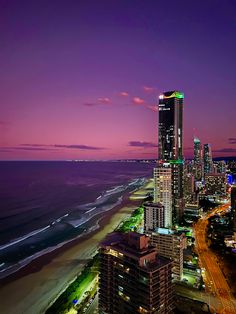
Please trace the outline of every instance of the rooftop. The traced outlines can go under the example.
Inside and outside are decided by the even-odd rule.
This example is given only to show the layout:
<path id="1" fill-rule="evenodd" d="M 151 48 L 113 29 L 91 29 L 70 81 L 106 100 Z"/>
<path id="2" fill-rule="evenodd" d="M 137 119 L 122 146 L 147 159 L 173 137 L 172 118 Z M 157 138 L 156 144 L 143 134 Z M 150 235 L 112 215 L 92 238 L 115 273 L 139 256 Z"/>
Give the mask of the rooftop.
<path id="1" fill-rule="evenodd" d="M 171 91 L 163 92 L 159 97 L 159 99 L 177 98 L 182 99 L 184 98 L 184 93 L 180 92 L 181 91 L 177 91 L 173 90 L 175 91 Z"/>
<path id="2" fill-rule="evenodd" d="M 135 232 L 130 232 L 125 234 L 117 232 L 115 232 L 108 235 L 105 240 L 101 243 L 101 247 L 106 249 L 108 254 L 114 255 L 118 254 L 113 252 L 119 252 L 120 254 L 130 258 L 135 261 L 136 265 L 140 267 L 149 271 L 154 270 L 167 264 L 171 262 L 169 259 L 159 256 L 156 247 L 151 245 L 149 242 L 150 238 L 144 234 L 140 234 Z"/>

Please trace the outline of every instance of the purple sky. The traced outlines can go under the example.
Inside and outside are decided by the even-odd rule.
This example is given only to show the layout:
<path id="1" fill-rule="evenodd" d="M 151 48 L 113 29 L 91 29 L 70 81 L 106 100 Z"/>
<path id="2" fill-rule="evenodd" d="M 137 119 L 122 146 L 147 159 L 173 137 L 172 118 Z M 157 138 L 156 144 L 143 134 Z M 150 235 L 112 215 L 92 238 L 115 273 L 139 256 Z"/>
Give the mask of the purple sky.
<path id="1" fill-rule="evenodd" d="M 197 135 L 204 143 L 211 142 L 214 156 L 229 156 L 236 155 L 236 42 L 236 1 L 228 0 L 201 0 L 197 1 L 181 0 L 64 0 L 33 0 L 0 0 L 0 159 L 102 159 L 131 158 L 157 158 L 157 114 L 156 109 L 157 95 L 163 91 L 177 89 L 185 92 L 184 126 L 185 157 L 191 156 L 193 135 Z"/>

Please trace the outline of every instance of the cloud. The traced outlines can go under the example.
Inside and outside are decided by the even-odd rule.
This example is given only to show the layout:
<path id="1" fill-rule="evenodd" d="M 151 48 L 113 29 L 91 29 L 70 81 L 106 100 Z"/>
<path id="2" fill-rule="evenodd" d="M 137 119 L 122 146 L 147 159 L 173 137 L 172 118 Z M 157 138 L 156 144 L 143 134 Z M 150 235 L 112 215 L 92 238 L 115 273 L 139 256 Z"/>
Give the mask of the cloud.
<path id="1" fill-rule="evenodd" d="M 158 145 L 154 143 L 150 142 L 136 141 L 130 141 L 128 145 L 128 146 L 135 147 L 140 147 L 147 148 L 154 147 L 158 147 Z"/>
<path id="2" fill-rule="evenodd" d="M 155 92 L 156 89 L 152 87 L 144 86 L 143 87 L 144 92 L 148 93 L 152 93 Z"/>
<path id="3" fill-rule="evenodd" d="M 112 103 L 111 99 L 108 97 L 99 97 L 96 102 L 87 102 L 82 105 L 89 107 L 103 105 L 107 105 Z"/>
<path id="4" fill-rule="evenodd" d="M 13 151 L 8 149 L 2 148 L 0 148 L 0 153 L 8 153 Z"/>
<path id="5" fill-rule="evenodd" d="M 42 144 L 20 144 L 20 146 L 24 146 L 35 147 L 43 147 L 50 146 L 52 145 Z"/>
<path id="6" fill-rule="evenodd" d="M 111 99 L 108 97 L 100 97 L 97 99 L 98 103 L 103 104 L 111 104 Z"/>
<path id="7" fill-rule="evenodd" d="M 219 149 L 213 150 L 213 152 L 226 153 L 236 153 L 236 148 L 223 148 Z"/>
<path id="8" fill-rule="evenodd" d="M 230 144 L 236 144 L 236 138 L 228 138 L 229 145 Z"/>
<path id="9" fill-rule="evenodd" d="M 154 112 L 158 112 L 158 106 L 156 105 L 147 105 L 146 108 Z"/>
<path id="10" fill-rule="evenodd" d="M 120 92 L 119 95 L 125 97 L 129 96 L 130 95 L 126 92 Z"/>
<path id="11" fill-rule="evenodd" d="M 51 148 L 43 147 L 31 146 L 33 147 L 25 146 L 15 146 L 11 147 L 7 146 L 9 147 L 0 147 L 1 152 L 2 151 L 4 150 L 11 151 L 17 150 L 34 151 L 46 151 L 50 150 L 50 151 L 54 150 Z"/>
<path id="12" fill-rule="evenodd" d="M 134 105 L 140 105 L 145 104 L 145 103 L 144 99 L 143 99 L 139 97 L 133 97 L 132 102 Z"/>
<path id="13" fill-rule="evenodd" d="M 56 149 L 61 148 L 69 149 L 88 150 L 103 150 L 106 148 L 100 147 L 92 146 L 80 144 L 69 145 L 63 144 L 20 144 L 19 146 L 7 147 L 0 147 L 1 152 L 18 150 L 31 151 L 59 151 Z"/>
<path id="14" fill-rule="evenodd" d="M 82 105 L 87 106 L 89 107 L 99 105 L 95 103 L 85 103 Z"/>
<path id="15" fill-rule="evenodd" d="M 90 146 L 86 145 L 67 145 L 55 144 L 51 146 L 54 146 L 52 147 L 61 148 L 75 149 L 86 150 L 102 150 L 106 148 L 101 147 Z"/>

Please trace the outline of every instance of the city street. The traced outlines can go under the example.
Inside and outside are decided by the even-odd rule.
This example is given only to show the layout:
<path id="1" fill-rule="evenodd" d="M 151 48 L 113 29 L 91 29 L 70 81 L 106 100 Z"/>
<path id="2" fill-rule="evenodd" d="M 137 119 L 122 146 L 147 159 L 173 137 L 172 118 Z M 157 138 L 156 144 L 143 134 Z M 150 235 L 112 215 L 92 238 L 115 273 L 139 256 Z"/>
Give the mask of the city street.
<path id="1" fill-rule="evenodd" d="M 218 207 L 211 213 L 205 216 L 198 221 L 194 227 L 197 253 L 199 254 L 199 263 L 202 269 L 206 290 L 218 298 L 220 304 L 217 309 L 217 313 L 232 313 L 232 314 L 236 312 L 236 302 L 231 293 L 230 288 L 225 278 L 215 255 L 208 247 L 206 236 L 206 230 L 208 222 L 208 218 L 215 214 L 217 212 L 223 212 L 229 207 L 229 203 Z"/>

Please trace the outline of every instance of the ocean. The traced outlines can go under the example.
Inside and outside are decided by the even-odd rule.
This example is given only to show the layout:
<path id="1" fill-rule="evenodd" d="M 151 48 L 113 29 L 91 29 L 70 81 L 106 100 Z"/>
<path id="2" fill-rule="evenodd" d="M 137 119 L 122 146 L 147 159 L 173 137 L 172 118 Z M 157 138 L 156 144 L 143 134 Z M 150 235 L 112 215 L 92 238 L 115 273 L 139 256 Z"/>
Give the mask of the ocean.
<path id="1" fill-rule="evenodd" d="M 100 217 L 120 203 L 124 194 L 132 191 L 144 184 L 146 180 L 152 176 L 153 165 L 145 163 L 129 162 L 102 162 L 30 161 L 1 161 L 0 167 L 0 279 L 16 271 L 34 259 L 63 245 L 73 239 L 89 233 L 99 227 L 98 221 Z"/>

